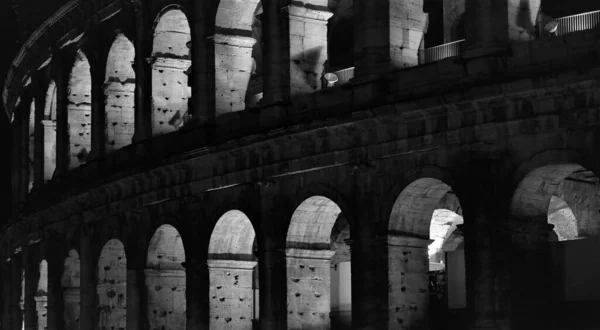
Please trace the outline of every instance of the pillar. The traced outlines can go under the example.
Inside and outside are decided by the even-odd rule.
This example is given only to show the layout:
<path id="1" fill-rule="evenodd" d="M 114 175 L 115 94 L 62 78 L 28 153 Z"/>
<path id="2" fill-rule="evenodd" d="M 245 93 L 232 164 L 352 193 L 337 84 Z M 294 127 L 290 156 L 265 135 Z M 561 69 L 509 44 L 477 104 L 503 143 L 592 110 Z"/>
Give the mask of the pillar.
<path id="1" fill-rule="evenodd" d="M 42 138 L 44 139 L 43 144 L 43 159 L 42 166 L 44 166 L 43 171 L 43 175 L 44 177 L 42 183 L 48 180 L 51 180 L 54 174 L 55 169 L 48 165 L 56 162 L 56 153 L 51 152 L 56 144 L 56 135 L 57 125 L 54 121 L 50 120 L 42 120 L 41 123 L 43 130 Z"/>
<path id="2" fill-rule="evenodd" d="M 330 329 L 330 307 L 331 296 L 330 261 L 336 251 L 324 250 L 287 249 L 286 254 L 287 283 L 288 329 Z"/>
<path id="3" fill-rule="evenodd" d="M 20 185 L 21 181 L 20 176 L 20 155 L 23 151 L 20 147 L 21 126 L 20 122 L 22 117 L 18 107 L 15 107 L 13 111 L 13 121 L 11 124 L 12 133 L 11 137 L 12 143 L 12 150 L 11 177 L 13 201 L 13 214 L 17 214 L 20 207 L 20 203 L 21 189 Z"/>
<path id="4" fill-rule="evenodd" d="M 80 287 L 66 287 L 63 294 L 64 308 L 64 314 L 63 314 L 65 329 L 68 330 L 79 330 L 80 316 Z"/>
<path id="5" fill-rule="evenodd" d="M 13 255 L 11 263 L 11 275 L 12 279 L 13 287 L 11 291 L 11 302 L 10 307 L 11 319 L 11 323 L 13 330 L 17 329 L 21 329 L 23 322 L 23 313 L 22 309 L 23 307 L 22 296 L 24 292 L 23 282 L 22 277 L 22 254 L 18 253 Z"/>
<path id="6" fill-rule="evenodd" d="M 214 47 L 211 41 L 207 38 L 212 30 L 207 24 L 215 21 L 205 17 L 205 13 L 214 12 L 214 9 L 210 8 L 210 3 L 206 1 L 194 1 L 191 27 L 191 36 L 192 74 L 190 78 L 191 82 L 191 103 L 189 109 L 193 121 L 202 125 L 213 125 L 215 118 L 215 93 L 211 92 L 215 90 L 214 55 Z"/>
<path id="7" fill-rule="evenodd" d="M 37 330 L 39 325 L 43 320 L 39 318 L 38 310 L 45 309 L 45 306 L 40 303 L 37 294 L 38 284 L 40 279 L 39 264 L 39 256 L 36 252 L 33 246 L 25 246 L 22 253 L 22 259 L 25 271 L 25 284 L 23 301 L 22 301 L 24 313 L 23 312 L 25 328 L 27 330 Z"/>
<path id="8" fill-rule="evenodd" d="M 21 203 L 25 203 L 29 195 L 30 155 L 29 141 L 30 137 L 29 131 L 30 109 L 32 98 L 28 95 L 22 99 L 21 105 L 18 109 L 21 113 L 21 119 L 19 123 L 21 126 L 20 131 L 19 142 L 21 150 L 20 156 L 20 165 L 19 169 L 20 173 L 20 197 Z"/>
<path id="9" fill-rule="evenodd" d="M 105 61 L 99 60 L 97 55 L 91 65 L 91 145 L 91 149 L 88 155 L 88 162 L 95 159 L 103 158 L 106 152 L 106 120 L 105 99 L 104 86 L 105 74 L 104 70 L 105 66 Z"/>
<path id="10" fill-rule="evenodd" d="M 84 235 L 82 235 L 80 243 L 80 323 L 80 329 L 88 329 L 92 330 L 98 328 L 98 314 L 97 310 L 98 302 L 96 294 L 96 266 L 91 238 Z"/>
<path id="11" fill-rule="evenodd" d="M 530 223 L 519 228 L 514 226 L 508 228 L 511 241 L 511 249 L 510 253 L 511 265 L 510 269 L 511 307 L 512 329 L 549 328 L 553 321 L 547 317 L 551 308 L 552 287 L 550 281 L 551 277 L 549 237 L 552 233 L 554 225 L 546 223 L 547 219 L 539 219 L 538 223 Z M 522 224 L 524 219 L 510 220 Z"/>
<path id="12" fill-rule="evenodd" d="M 150 67 L 146 57 L 150 54 L 149 47 L 149 42 L 146 37 L 148 34 L 148 23 L 146 19 L 145 1 L 130 1 L 134 13 L 135 27 L 135 38 L 134 42 L 135 52 L 134 69 L 136 77 L 134 96 L 134 124 L 135 130 L 133 138 L 133 142 L 144 140 L 150 138 L 152 134 L 151 129 L 152 122 L 150 101 L 151 91 Z"/>
<path id="13" fill-rule="evenodd" d="M 11 330 L 15 328 L 11 324 L 11 313 L 10 309 L 12 305 L 11 300 L 12 296 L 11 292 L 14 288 L 12 281 L 11 261 L 2 260 L 2 271 L 0 274 L 2 281 L 2 318 L 0 324 L 2 330 Z"/>
<path id="14" fill-rule="evenodd" d="M 65 313 L 74 313 L 79 310 L 78 301 L 77 304 L 69 304 L 68 309 L 65 309 L 65 301 L 68 296 L 62 285 L 62 278 L 64 271 L 65 256 L 66 256 L 65 250 L 60 242 L 53 239 L 48 239 L 45 243 L 46 258 L 48 270 L 47 276 L 47 330 L 70 330 L 74 328 L 65 325 Z M 77 312 L 76 317 L 80 318 Z"/>
<path id="15" fill-rule="evenodd" d="M 266 330 L 271 329 L 287 329 L 286 284 L 286 263 L 284 249 L 278 249 L 274 246 L 263 246 L 263 248 L 259 247 L 258 257 L 259 271 L 259 286 L 261 291 L 259 297 L 260 313 L 259 317 L 260 329 Z"/>
<path id="16" fill-rule="evenodd" d="M 253 322 L 257 317 L 254 313 L 254 306 L 256 302 L 254 301 L 253 278 L 253 272 L 257 262 L 253 261 L 227 260 L 208 260 L 209 277 L 210 287 L 209 291 L 210 317 L 210 329 L 223 329 L 227 328 L 253 330 Z"/>
<path id="17" fill-rule="evenodd" d="M 57 63 L 59 66 L 56 73 L 56 96 L 57 100 L 56 107 L 56 168 L 53 176 L 59 176 L 65 174 L 68 170 L 70 157 L 69 153 L 70 145 L 68 128 L 69 130 L 68 115 L 68 90 L 69 76 L 67 68 L 71 65 L 67 63 L 66 59 L 62 59 L 62 63 Z M 58 58 L 66 57 L 70 57 L 64 54 L 60 54 Z"/>
<path id="18" fill-rule="evenodd" d="M 264 43 L 263 54 L 263 88 L 264 94 L 263 103 L 277 103 L 289 101 L 290 94 L 289 65 L 290 54 L 288 44 L 289 25 L 287 11 L 288 0 L 262 0 L 263 10 L 263 20 L 262 29 Z"/>
<path id="19" fill-rule="evenodd" d="M 245 109 L 245 99 L 247 90 L 251 75 L 253 62 L 252 57 L 252 48 L 256 42 L 254 38 L 236 35 L 224 34 L 214 34 L 215 47 L 216 97 L 216 116 Z"/>
<path id="20" fill-rule="evenodd" d="M 354 52 L 355 60 L 355 77 L 381 74 L 392 69 L 409 67 L 418 65 L 418 51 L 428 26 L 428 15 L 423 12 L 423 0 L 406 1 L 402 0 L 382 0 L 378 1 L 364 0 L 354 0 L 355 38 Z"/>
<path id="21" fill-rule="evenodd" d="M 191 330 L 210 329 L 209 325 L 208 316 L 209 307 L 208 306 L 208 286 L 208 270 L 205 262 L 200 262 L 200 259 L 193 259 L 192 255 L 188 252 L 186 255 L 185 269 L 186 281 L 186 312 L 187 316 L 186 325 L 186 330 Z"/>
<path id="22" fill-rule="evenodd" d="M 35 99 L 35 113 L 34 136 L 34 184 L 33 186 L 36 190 L 45 184 L 45 172 L 46 161 L 44 152 L 45 142 L 45 127 L 43 123 L 44 115 L 44 111 L 46 100 L 46 94 L 41 86 L 38 89 Z M 37 85 L 41 85 L 39 81 Z"/>
<path id="23" fill-rule="evenodd" d="M 465 9 L 465 25 L 466 39 L 463 50 L 465 56 L 476 56 L 503 50 L 507 49 L 509 41 L 527 41 L 535 39 L 537 35 L 535 26 L 540 7 L 541 0 L 466 0 Z"/>
<path id="24" fill-rule="evenodd" d="M 426 238 L 411 236 L 388 235 L 388 261 L 389 283 L 389 310 L 388 329 L 406 328 L 411 329 L 428 329 L 429 324 L 429 282 L 428 273 L 429 269 L 428 252 L 428 246 L 434 241 Z"/>
<path id="25" fill-rule="evenodd" d="M 145 326 L 147 317 L 145 310 L 147 309 L 146 302 L 146 295 L 144 291 L 146 288 L 145 281 L 144 269 L 139 267 L 130 267 L 128 264 L 127 275 L 126 303 L 127 309 L 126 322 L 126 329 L 137 330 L 149 329 Z"/>

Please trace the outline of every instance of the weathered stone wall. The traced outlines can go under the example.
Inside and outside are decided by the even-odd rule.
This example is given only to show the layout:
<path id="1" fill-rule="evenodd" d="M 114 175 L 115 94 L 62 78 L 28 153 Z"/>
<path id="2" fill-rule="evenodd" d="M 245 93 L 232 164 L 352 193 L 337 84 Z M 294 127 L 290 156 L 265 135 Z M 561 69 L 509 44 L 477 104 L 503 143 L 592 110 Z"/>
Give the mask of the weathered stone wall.
<path id="1" fill-rule="evenodd" d="M 210 289 L 209 288 L 210 304 L 209 312 L 211 329 L 245 329 L 249 330 L 253 329 L 253 321 L 259 317 L 254 314 L 256 301 L 254 299 L 253 272 L 257 262 L 251 261 L 223 260 L 208 260 Z"/>
<path id="2" fill-rule="evenodd" d="M 465 26 L 464 22 L 465 18 L 464 16 L 465 8 L 465 0 L 443 0 L 443 23 L 444 43 L 447 43 L 459 40 L 465 38 Z"/>
<path id="3" fill-rule="evenodd" d="M 61 279 L 61 285 L 64 290 L 63 298 L 64 300 L 64 322 L 66 330 L 79 330 L 80 302 L 80 262 L 78 253 L 74 250 L 70 250 L 67 258 L 65 258 L 63 275 Z"/>
<path id="4" fill-rule="evenodd" d="M 48 296 L 48 264 L 46 260 L 42 260 L 39 267 L 39 279 L 37 287 L 37 292 L 34 298 L 35 300 L 35 306 L 37 314 L 37 330 L 43 330 L 47 329 L 47 318 Z"/>
<path id="5" fill-rule="evenodd" d="M 170 329 L 185 329 L 186 323 L 186 279 L 184 270 L 167 270 L 147 269 L 145 272 L 148 304 L 147 307 L 148 313 L 149 329 L 153 330 Z"/>

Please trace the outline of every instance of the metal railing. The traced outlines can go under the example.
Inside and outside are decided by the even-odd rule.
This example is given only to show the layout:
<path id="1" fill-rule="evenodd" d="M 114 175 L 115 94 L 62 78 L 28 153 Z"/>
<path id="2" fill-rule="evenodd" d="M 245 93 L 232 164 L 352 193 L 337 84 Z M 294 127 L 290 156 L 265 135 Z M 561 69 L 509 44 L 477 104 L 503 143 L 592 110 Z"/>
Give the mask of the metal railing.
<path id="1" fill-rule="evenodd" d="M 419 64 L 424 64 L 439 61 L 446 58 L 458 56 L 461 54 L 462 43 L 464 42 L 464 39 L 444 44 L 419 51 Z"/>
<path id="2" fill-rule="evenodd" d="M 347 83 L 354 77 L 354 67 L 353 67 L 348 68 L 333 72 L 338 78 L 336 85 L 339 85 Z"/>
<path id="3" fill-rule="evenodd" d="M 586 30 L 596 28 L 600 23 L 600 11 L 595 11 L 586 13 L 570 16 L 558 18 L 554 20 L 559 24 L 556 31 L 556 35 L 562 35 L 573 32 Z"/>

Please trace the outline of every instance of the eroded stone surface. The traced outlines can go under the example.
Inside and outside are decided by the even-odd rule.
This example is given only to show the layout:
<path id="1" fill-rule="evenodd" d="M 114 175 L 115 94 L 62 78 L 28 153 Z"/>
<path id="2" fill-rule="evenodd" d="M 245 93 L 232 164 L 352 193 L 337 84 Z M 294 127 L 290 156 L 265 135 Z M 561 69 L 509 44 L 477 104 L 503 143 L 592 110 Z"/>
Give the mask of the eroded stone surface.
<path id="1" fill-rule="evenodd" d="M 69 140 L 69 153 L 70 157 L 69 164 L 70 169 L 87 162 L 88 155 L 91 151 L 91 80 L 90 65 L 84 53 L 80 51 L 77 56 L 77 58 L 72 70 L 69 83 L 68 108 Z"/>
<path id="2" fill-rule="evenodd" d="M 123 244 L 119 240 L 113 239 L 106 243 L 102 250 L 98 264 L 98 278 L 97 291 L 99 302 L 99 326 L 100 330 L 126 329 L 126 311 L 127 261 Z"/>

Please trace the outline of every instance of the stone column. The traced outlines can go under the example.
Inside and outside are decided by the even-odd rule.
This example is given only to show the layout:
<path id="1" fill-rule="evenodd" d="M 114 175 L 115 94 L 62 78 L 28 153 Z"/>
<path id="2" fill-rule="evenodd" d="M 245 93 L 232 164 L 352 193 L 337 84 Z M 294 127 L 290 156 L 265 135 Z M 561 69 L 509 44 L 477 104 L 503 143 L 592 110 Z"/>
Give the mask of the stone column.
<path id="1" fill-rule="evenodd" d="M 289 63 L 289 25 L 287 11 L 288 1 L 284 0 L 262 0 L 263 10 L 263 20 L 262 29 L 264 43 L 263 54 L 263 88 L 264 94 L 263 103 L 277 103 L 289 101 L 290 94 Z"/>
<path id="2" fill-rule="evenodd" d="M 222 329 L 226 328 L 239 329 L 245 329 L 249 330 L 253 329 L 253 320 L 258 319 L 254 313 L 254 306 L 256 302 L 254 301 L 253 280 L 253 272 L 257 262 L 253 261 L 225 260 L 208 260 L 209 278 L 210 286 L 209 297 L 210 311 L 209 309 L 210 323 L 210 329 Z"/>
<path id="3" fill-rule="evenodd" d="M 512 328 L 517 329 L 548 328 L 553 323 L 548 317 L 551 307 L 552 287 L 550 282 L 551 276 L 549 238 L 554 225 L 545 223 L 546 219 L 538 219 L 534 224 L 530 219 L 528 224 L 525 219 L 516 219 L 508 222 L 520 223 L 520 227 L 508 226 L 511 240 L 510 267 L 511 308 Z"/>
<path id="4" fill-rule="evenodd" d="M 245 97 L 252 70 L 253 61 L 252 58 L 252 48 L 257 41 L 253 38 L 236 35 L 216 34 L 214 36 L 215 47 L 216 97 L 216 116 L 245 109 Z"/>
<path id="5" fill-rule="evenodd" d="M 45 167 L 46 161 L 44 152 L 45 142 L 45 127 L 43 123 L 44 121 L 44 109 L 46 101 L 46 94 L 41 90 L 35 99 L 35 113 L 34 136 L 34 189 L 39 189 L 39 187 L 43 186 L 45 182 Z"/>
<path id="6" fill-rule="evenodd" d="M 191 32 L 192 76 L 190 77 L 191 83 L 191 105 L 190 112 L 192 116 L 192 120 L 200 124 L 214 124 L 215 116 L 215 93 L 212 93 L 215 89 L 214 58 L 214 49 L 211 41 L 207 39 L 212 30 L 207 26 L 207 22 L 215 22 L 205 17 L 205 13 L 214 12 L 208 1 L 194 1 L 191 28 Z"/>
<path id="7" fill-rule="evenodd" d="M 39 301 L 37 292 L 39 283 L 41 276 L 39 267 L 40 263 L 39 256 L 34 249 L 34 246 L 25 246 L 22 254 L 22 258 L 25 271 L 25 280 L 24 299 L 23 303 L 24 309 L 24 321 L 26 330 L 37 330 L 40 323 L 43 324 L 45 320 L 41 318 L 39 311 L 45 310 L 45 301 Z"/>
<path id="8" fill-rule="evenodd" d="M 98 328 L 98 313 L 97 309 L 98 303 L 96 291 L 96 274 L 97 268 L 91 238 L 82 234 L 80 242 L 80 325 L 80 329 L 88 329 L 92 330 Z"/>
<path id="9" fill-rule="evenodd" d="M 145 285 L 146 279 L 143 268 L 140 269 L 128 267 L 127 272 L 126 307 L 127 305 L 126 323 L 127 329 L 136 330 L 140 330 L 147 329 L 146 323 L 147 317 L 146 311 L 147 307 L 146 300 Z"/>
<path id="10" fill-rule="evenodd" d="M 331 258 L 335 253 L 335 251 L 324 250 L 286 249 L 287 279 L 287 292 L 288 320 L 287 329 L 330 329 L 330 300 L 331 302 L 330 262 Z"/>
<path id="11" fill-rule="evenodd" d="M 19 141 L 21 134 L 21 128 L 20 121 L 22 117 L 18 107 L 15 107 L 13 115 L 14 118 L 11 124 L 12 134 L 11 136 L 12 148 L 11 179 L 12 187 L 13 214 L 17 214 L 19 209 L 20 200 L 21 192 L 20 194 L 21 189 L 20 185 L 21 181 L 20 176 L 20 155 L 23 151 L 21 150 Z"/>
<path id="12" fill-rule="evenodd" d="M 56 80 L 56 96 L 57 100 L 56 107 L 56 167 L 54 176 L 60 176 L 68 171 L 70 157 L 69 153 L 70 145 L 68 128 L 69 130 L 68 115 L 68 90 L 69 76 L 66 68 L 71 64 L 64 63 L 60 63 L 64 66 L 57 69 Z M 59 56 L 65 56 L 67 55 L 61 54 Z"/>
<path id="13" fill-rule="evenodd" d="M 79 330 L 80 318 L 80 287 L 69 287 L 64 290 L 63 296 L 64 306 L 64 315 L 63 315 L 65 327 L 64 329 L 69 330 Z"/>
<path id="14" fill-rule="evenodd" d="M 540 0 L 467 0 L 465 10 L 465 24 L 466 40 L 463 48 L 465 57 L 478 56 L 507 49 L 509 41 L 528 41 L 536 38 L 536 31 L 535 26 L 540 7 Z"/>
<path id="15" fill-rule="evenodd" d="M 258 260 L 259 266 L 259 282 L 260 292 L 259 296 L 260 314 L 259 319 L 260 325 L 260 329 L 266 330 L 271 329 L 287 329 L 287 322 L 286 293 L 287 291 L 285 279 L 285 271 L 286 264 L 284 250 L 266 246 L 259 250 Z"/>
<path id="16" fill-rule="evenodd" d="M 20 123 L 21 127 L 19 133 L 20 133 L 19 142 L 21 150 L 20 157 L 20 165 L 19 169 L 21 182 L 20 183 L 21 192 L 20 197 L 21 202 L 25 203 L 29 195 L 30 161 L 30 146 L 29 142 L 30 138 L 29 129 L 30 111 L 30 107 L 32 99 L 29 96 L 24 98 L 21 105 L 18 110 L 22 115 Z"/>
<path id="17" fill-rule="evenodd" d="M 355 34 L 354 54 L 355 58 L 355 77 L 366 77 L 383 73 L 392 69 L 409 67 L 418 65 L 418 51 L 428 24 L 428 15 L 423 12 L 423 0 L 406 1 L 402 0 L 381 0 L 377 1 L 365 0 L 355 0 L 354 4 Z"/>
<path id="18" fill-rule="evenodd" d="M 208 306 L 209 287 L 208 280 L 208 270 L 205 262 L 201 262 L 198 260 L 193 260 L 191 254 L 186 254 L 185 270 L 186 282 L 186 312 L 187 316 L 186 325 L 186 330 L 191 330 L 210 329 L 209 325 L 208 316 L 209 307 Z"/>
<path id="19" fill-rule="evenodd" d="M 11 261 L 2 260 L 2 267 L 0 275 L 2 279 L 2 317 L 0 325 L 2 330 L 11 330 L 15 328 L 11 324 L 11 313 L 10 309 L 12 305 L 11 301 L 12 295 L 12 290 L 14 290 L 14 286 L 12 282 Z"/>
<path id="20" fill-rule="evenodd" d="M 91 149 L 87 161 L 89 161 L 104 157 L 106 150 L 106 121 L 105 98 L 104 87 L 105 73 L 104 71 L 105 65 L 104 61 L 96 60 L 91 66 Z"/>
<path id="21" fill-rule="evenodd" d="M 66 255 L 65 250 L 60 242 L 53 239 L 47 239 L 45 246 L 47 265 L 48 269 L 47 280 L 47 330 L 61 330 L 65 329 L 70 330 L 65 324 L 65 299 L 66 295 L 62 285 L 62 277 L 64 270 L 65 257 Z M 74 306 L 71 304 L 68 308 L 75 308 L 79 311 L 79 306 Z"/>
<path id="22" fill-rule="evenodd" d="M 428 238 L 392 235 L 388 235 L 387 241 L 388 245 L 389 298 L 389 310 L 388 329 L 406 328 L 411 329 L 427 329 L 429 321 L 429 282 L 428 273 L 429 269 L 428 252 L 428 247 L 433 241 Z"/>
<path id="23" fill-rule="evenodd" d="M 148 30 L 148 23 L 146 20 L 146 14 L 145 1 L 134 0 L 129 2 L 134 12 L 134 19 L 136 24 L 134 46 L 136 51 L 134 65 L 133 63 L 136 78 L 134 96 L 135 117 L 134 122 L 135 132 L 133 138 L 133 142 L 144 140 L 152 136 L 151 127 L 152 123 L 150 102 L 151 92 L 150 66 L 145 58 L 150 54 L 149 47 L 149 41 L 147 40 Z"/>

